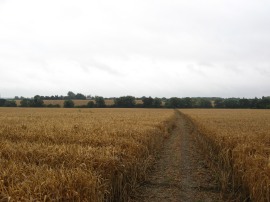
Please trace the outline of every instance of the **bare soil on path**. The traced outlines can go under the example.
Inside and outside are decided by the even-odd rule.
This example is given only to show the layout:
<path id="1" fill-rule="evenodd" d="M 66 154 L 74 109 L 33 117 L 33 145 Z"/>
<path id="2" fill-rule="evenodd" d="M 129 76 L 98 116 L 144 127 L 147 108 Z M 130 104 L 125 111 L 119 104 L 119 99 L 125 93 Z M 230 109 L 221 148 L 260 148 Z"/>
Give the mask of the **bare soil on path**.
<path id="1" fill-rule="evenodd" d="M 157 202 L 161 201 L 206 202 L 212 202 L 224 201 L 221 197 L 214 179 L 204 160 L 204 157 L 201 153 L 192 136 L 192 124 L 187 121 L 178 111 L 177 116 L 176 126 L 171 135 L 170 138 L 165 141 L 163 148 L 155 165 L 151 173 L 146 181 L 138 190 L 135 201 L 150 201 Z"/>

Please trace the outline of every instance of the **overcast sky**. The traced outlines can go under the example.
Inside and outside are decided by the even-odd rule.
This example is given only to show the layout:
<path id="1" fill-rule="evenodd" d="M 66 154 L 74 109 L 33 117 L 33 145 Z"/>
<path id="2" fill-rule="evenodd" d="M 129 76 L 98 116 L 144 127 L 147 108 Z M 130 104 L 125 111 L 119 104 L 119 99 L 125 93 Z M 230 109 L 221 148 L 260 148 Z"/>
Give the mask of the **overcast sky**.
<path id="1" fill-rule="evenodd" d="M 76 93 L 99 95 L 107 97 L 129 95 L 137 96 L 180 97 L 214 96 L 227 97 L 258 97 L 270 95 L 270 1 L 266 0 L 161 0 L 89 0 L 0 0 L 0 93 L 2 97 L 45 95 L 65 95 L 70 90 Z"/>

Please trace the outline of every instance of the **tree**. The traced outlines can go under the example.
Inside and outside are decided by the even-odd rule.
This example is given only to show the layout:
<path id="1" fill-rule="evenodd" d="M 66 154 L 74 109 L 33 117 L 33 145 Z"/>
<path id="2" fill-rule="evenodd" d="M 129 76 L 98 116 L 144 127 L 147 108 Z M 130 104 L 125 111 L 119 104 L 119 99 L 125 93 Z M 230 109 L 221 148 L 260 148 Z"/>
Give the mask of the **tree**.
<path id="1" fill-rule="evenodd" d="M 263 109 L 269 109 L 270 107 L 270 98 L 268 97 L 264 97 L 264 96 L 260 99 L 259 100 L 259 101 L 257 105 L 258 108 Z"/>
<path id="2" fill-rule="evenodd" d="M 34 99 L 30 101 L 30 107 L 44 107 L 44 102 L 41 98 L 41 96 L 37 95 L 33 97 L 35 98 Z"/>
<path id="3" fill-rule="evenodd" d="M 75 93 L 74 93 L 71 91 L 70 90 L 67 94 L 68 99 L 75 99 L 76 96 Z"/>
<path id="4" fill-rule="evenodd" d="M 124 96 L 117 98 L 114 100 L 115 104 L 116 107 L 120 107 L 129 108 L 135 107 L 136 101 L 135 102 L 135 97 L 131 96 Z"/>
<path id="5" fill-rule="evenodd" d="M 142 98 L 143 106 L 144 107 L 148 108 L 146 107 L 150 108 L 148 107 L 153 107 L 154 99 L 151 97 L 146 98 L 148 97 L 146 97 L 144 97 Z"/>
<path id="6" fill-rule="evenodd" d="M 80 93 L 78 93 L 75 95 L 75 99 L 79 99 L 84 100 L 86 99 L 86 96 Z"/>
<path id="7" fill-rule="evenodd" d="M 100 96 L 95 96 L 96 107 L 101 108 L 106 107 L 104 98 Z"/>
<path id="8" fill-rule="evenodd" d="M 166 101 L 165 106 L 169 108 L 179 108 L 181 105 L 181 99 L 176 97 L 171 97 L 170 99 Z"/>
<path id="9" fill-rule="evenodd" d="M 58 108 L 62 107 L 58 104 L 49 104 L 47 105 L 46 106 L 46 107 L 51 108 Z"/>
<path id="10" fill-rule="evenodd" d="M 225 104 L 224 106 L 224 99 L 220 98 L 218 98 L 214 100 L 214 104 L 215 108 L 224 108 Z"/>
<path id="11" fill-rule="evenodd" d="M 91 95 L 87 95 L 86 98 L 87 99 L 94 99 Z"/>
<path id="12" fill-rule="evenodd" d="M 44 102 L 41 97 L 42 96 L 37 95 L 32 99 L 22 99 L 20 102 L 20 106 L 23 107 L 45 107 Z"/>
<path id="13" fill-rule="evenodd" d="M 255 98 L 251 100 L 250 108 L 251 107 L 253 109 L 259 108 L 258 107 L 259 100 L 256 96 Z"/>
<path id="14" fill-rule="evenodd" d="M 30 105 L 30 99 L 22 99 L 20 102 L 20 106 L 23 107 L 29 107 Z"/>
<path id="15" fill-rule="evenodd" d="M 153 106 L 153 107 L 158 108 L 160 108 L 162 105 L 162 100 L 161 99 L 156 97 L 155 99 L 154 97 Z"/>
<path id="16" fill-rule="evenodd" d="M 241 99 L 239 101 L 239 107 L 242 108 L 250 108 L 250 104 L 251 104 L 249 100 L 245 98 Z"/>
<path id="17" fill-rule="evenodd" d="M 64 103 L 64 108 L 73 108 L 74 106 L 74 102 L 71 100 L 65 100 Z"/>
<path id="18" fill-rule="evenodd" d="M 199 103 L 199 107 L 202 108 L 212 108 L 213 107 L 211 101 L 207 99 L 200 99 Z"/>
<path id="19" fill-rule="evenodd" d="M 6 100 L 5 105 L 4 103 L 4 107 L 17 107 L 17 105 L 15 101 L 16 100 Z"/>
<path id="20" fill-rule="evenodd" d="M 96 104 L 92 101 L 89 101 L 87 104 L 87 108 L 93 108 L 95 105 Z"/>
<path id="21" fill-rule="evenodd" d="M 183 103 L 183 107 L 186 108 L 192 108 L 193 105 L 192 100 L 190 97 L 187 97 L 182 99 Z"/>
<path id="22" fill-rule="evenodd" d="M 229 98 L 224 100 L 224 104 L 225 108 L 239 108 L 239 103 L 238 99 L 234 98 Z"/>
<path id="23" fill-rule="evenodd" d="M 4 106 L 6 101 L 5 99 L 0 99 L 0 107 Z"/>

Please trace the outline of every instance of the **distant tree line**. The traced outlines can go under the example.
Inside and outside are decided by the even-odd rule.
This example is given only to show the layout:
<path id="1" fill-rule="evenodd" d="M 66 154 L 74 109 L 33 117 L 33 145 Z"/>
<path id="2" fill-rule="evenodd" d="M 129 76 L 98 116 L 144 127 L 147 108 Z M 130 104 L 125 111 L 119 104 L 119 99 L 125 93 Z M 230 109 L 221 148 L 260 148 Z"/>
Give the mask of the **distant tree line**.
<path id="1" fill-rule="evenodd" d="M 0 99 L 0 107 L 17 107 L 16 101 L 14 100 L 12 100 Z"/>
<path id="2" fill-rule="evenodd" d="M 70 90 L 67 94 L 67 96 L 59 95 L 45 96 L 41 96 L 39 97 L 43 100 L 66 100 L 70 99 L 75 100 L 81 100 L 92 99 L 91 95 L 86 96 L 81 93 L 78 93 L 76 94 L 71 91 Z M 22 100 L 27 98 L 17 96 L 16 95 L 14 99 L 18 100 Z"/>
<path id="3" fill-rule="evenodd" d="M 265 97 L 263 96 L 262 98 L 258 98 L 256 97 L 252 99 L 242 98 L 231 98 L 223 99 L 219 98 L 214 100 L 215 106 L 213 107 L 218 108 L 232 108 L 230 109 L 238 108 L 249 109 L 247 108 L 254 109 L 270 109 L 270 97 Z"/>
<path id="4" fill-rule="evenodd" d="M 16 95 L 15 99 L 20 99 L 20 107 L 62 107 L 58 104 L 49 104 L 45 105 L 43 100 L 64 100 L 64 108 L 72 108 L 76 107 L 81 108 L 103 108 L 107 107 L 112 108 L 226 108 L 235 109 L 239 108 L 248 109 L 270 109 L 270 97 L 254 98 L 250 99 L 244 98 L 203 98 L 199 97 L 193 98 L 188 97 L 182 98 L 175 97 L 167 98 L 158 98 L 146 97 L 136 98 L 133 96 L 126 96 L 110 98 L 105 98 L 101 96 L 86 96 L 80 93 L 75 94 L 71 91 L 69 91 L 66 96 L 43 96 L 37 95 L 32 98 L 18 98 Z M 0 99 L 0 107 L 17 107 L 17 104 L 15 100 L 10 100 Z M 91 99 L 86 105 L 75 106 L 74 100 L 78 99 L 82 100 Z M 106 105 L 105 100 L 107 99 L 114 99 L 114 105 Z M 141 100 L 138 104 L 136 100 Z"/>

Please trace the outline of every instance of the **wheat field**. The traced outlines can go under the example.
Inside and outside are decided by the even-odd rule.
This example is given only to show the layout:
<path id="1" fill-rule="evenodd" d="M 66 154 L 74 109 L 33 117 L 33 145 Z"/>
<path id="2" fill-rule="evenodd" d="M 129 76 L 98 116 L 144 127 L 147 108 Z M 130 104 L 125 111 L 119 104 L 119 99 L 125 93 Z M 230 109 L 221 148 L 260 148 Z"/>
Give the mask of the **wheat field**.
<path id="1" fill-rule="evenodd" d="M 236 195 L 240 195 L 239 201 L 249 200 L 254 201 L 270 201 L 270 110 L 202 110 L 194 110 L 179 110 L 184 114 L 194 123 L 197 129 L 194 132 L 198 141 L 201 145 L 206 155 L 214 168 L 221 187 L 223 191 L 231 192 L 234 191 Z"/>
<path id="2" fill-rule="evenodd" d="M 148 169 L 153 163 L 155 155 L 164 140 L 168 135 L 174 124 L 175 115 L 173 110 L 149 109 L 54 109 L 12 108 L 0 108 L 0 200 L 9 201 L 126 201 L 139 182 L 144 180 Z"/>

